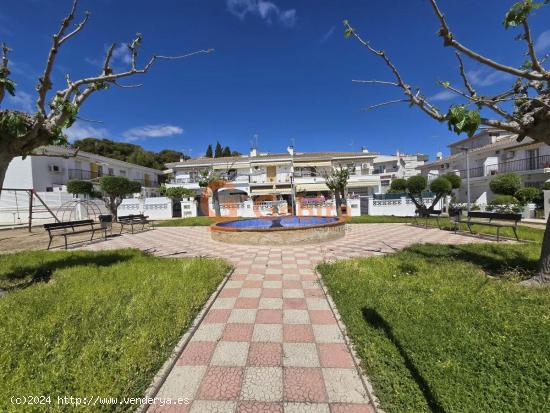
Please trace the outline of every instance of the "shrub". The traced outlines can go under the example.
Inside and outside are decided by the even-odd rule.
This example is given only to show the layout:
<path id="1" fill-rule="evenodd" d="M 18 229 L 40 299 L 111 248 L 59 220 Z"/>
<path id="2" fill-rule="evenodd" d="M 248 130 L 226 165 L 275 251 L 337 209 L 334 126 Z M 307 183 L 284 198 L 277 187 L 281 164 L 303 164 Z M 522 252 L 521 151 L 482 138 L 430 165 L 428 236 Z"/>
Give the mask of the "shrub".
<path id="1" fill-rule="evenodd" d="M 407 189 L 410 193 L 415 195 L 420 194 L 427 188 L 427 181 L 426 177 L 419 175 L 418 175 L 410 177 L 407 181 Z"/>
<path id="2" fill-rule="evenodd" d="M 454 173 L 450 172 L 442 176 L 445 178 L 451 183 L 452 187 L 452 189 L 456 189 L 460 188 L 462 180 L 460 176 L 459 176 Z"/>
<path id="3" fill-rule="evenodd" d="M 166 196 L 166 197 L 174 199 L 180 199 L 184 197 L 194 197 L 194 191 L 191 190 L 186 188 L 180 187 L 173 187 L 167 188 L 163 186 L 160 191 L 162 195 Z"/>
<path id="4" fill-rule="evenodd" d="M 387 192 L 394 193 L 402 193 L 406 192 L 407 186 L 407 180 L 403 178 L 397 178 L 392 181 L 390 186 L 390 190 Z"/>
<path id="5" fill-rule="evenodd" d="M 516 192 L 514 196 L 521 204 L 533 203 L 534 202 L 540 197 L 540 193 L 541 191 L 537 188 L 530 187 L 526 188 L 522 188 L 517 191 Z"/>
<path id="6" fill-rule="evenodd" d="M 517 174 L 513 173 L 506 173 L 493 178 L 490 182 L 490 188 L 493 193 L 499 195 L 506 195 L 513 196 L 521 187 L 521 179 Z"/>
<path id="7" fill-rule="evenodd" d="M 550 190 L 550 182 L 545 182 L 543 186 L 543 190 Z"/>
<path id="8" fill-rule="evenodd" d="M 508 195 L 498 195 L 491 201 L 489 203 L 486 207 L 487 211 L 492 211 L 502 213 L 517 213 L 521 212 L 521 207 L 518 200 L 514 196 Z"/>
<path id="9" fill-rule="evenodd" d="M 445 176 L 441 176 L 432 181 L 430 185 L 430 190 L 437 195 L 447 195 L 451 193 L 453 188 L 452 183 Z"/>
<path id="10" fill-rule="evenodd" d="M 71 180 L 67 182 L 67 192 L 71 193 L 72 194 L 85 194 L 90 195 L 92 194 L 94 190 L 93 185 L 91 182 L 79 180 Z"/>

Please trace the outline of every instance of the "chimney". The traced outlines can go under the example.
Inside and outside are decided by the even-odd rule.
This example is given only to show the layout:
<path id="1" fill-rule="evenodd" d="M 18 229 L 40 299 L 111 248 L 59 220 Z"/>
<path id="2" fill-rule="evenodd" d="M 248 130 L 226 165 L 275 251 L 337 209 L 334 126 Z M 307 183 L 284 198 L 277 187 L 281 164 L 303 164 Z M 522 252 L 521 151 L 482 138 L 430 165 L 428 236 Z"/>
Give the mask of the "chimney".
<path id="1" fill-rule="evenodd" d="M 179 162 L 184 162 L 184 160 L 183 156 L 180 156 L 180 158 Z"/>
<path id="2" fill-rule="evenodd" d="M 367 147 L 363 146 L 362 145 L 361 150 L 363 153 L 369 153 L 369 151 Z"/>
<path id="3" fill-rule="evenodd" d="M 256 147 L 252 147 L 250 151 L 250 157 L 256 157 L 257 155 L 257 151 Z"/>
<path id="4" fill-rule="evenodd" d="M 443 159 L 443 155 L 442 152 L 437 152 L 436 156 L 436 160 L 441 160 Z"/>
<path id="5" fill-rule="evenodd" d="M 292 156 L 294 156 L 294 147 L 291 145 L 290 144 L 287 148 L 287 152 Z"/>

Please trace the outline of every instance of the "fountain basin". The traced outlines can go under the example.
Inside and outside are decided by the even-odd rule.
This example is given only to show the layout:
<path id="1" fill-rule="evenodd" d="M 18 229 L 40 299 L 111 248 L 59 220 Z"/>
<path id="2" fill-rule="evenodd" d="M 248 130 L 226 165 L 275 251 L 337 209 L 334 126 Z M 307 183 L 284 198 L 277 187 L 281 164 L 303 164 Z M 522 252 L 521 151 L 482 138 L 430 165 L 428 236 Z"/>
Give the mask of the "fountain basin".
<path id="1" fill-rule="evenodd" d="M 251 245 L 292 245 L 325 242 L 343 237 L 345 233 L 344 220 L 339 217 L 309 216 L 302 217 L 289 216 L 285 217 L 266 217 L 229 221 L 217 223 L 210 226 L 212 239 L 232 244 Z"/>

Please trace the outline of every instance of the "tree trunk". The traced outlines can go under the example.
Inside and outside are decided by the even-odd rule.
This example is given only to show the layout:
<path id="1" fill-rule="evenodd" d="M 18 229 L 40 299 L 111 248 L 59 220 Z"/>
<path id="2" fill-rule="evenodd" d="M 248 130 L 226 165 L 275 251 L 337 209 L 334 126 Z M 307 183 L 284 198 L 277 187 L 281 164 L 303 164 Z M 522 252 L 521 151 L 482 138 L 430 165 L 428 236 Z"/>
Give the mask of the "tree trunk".
<path id="1" fill-rule="evenodd" d="M 220 206 L 219 199 L 218 189 L 214 189 L 213 192 L 212 198 L 213 200 L 213 204 L 215 212 L 216 217 L 221 217 L 221 210 Z"/>
<path id="2" fill-rule="evenodd" d="M 341 216 L 341 196 L 339 191 L 337 189 L 335 192 L 334 190 L 335 200 L 335 204 L 336 208 L 337 216 Z"/>
<path id="3" fill-rule="evenodd" d="M 545 231 L 541 248 L 541 252 L 539 260 L 539 265 L 538 274 L 530 279 L 522 282 L 521 284 L 529 286 L 537 286 L 548 285 L 550 282 L 550 219 L 548 219 L 546 225 Z"/>

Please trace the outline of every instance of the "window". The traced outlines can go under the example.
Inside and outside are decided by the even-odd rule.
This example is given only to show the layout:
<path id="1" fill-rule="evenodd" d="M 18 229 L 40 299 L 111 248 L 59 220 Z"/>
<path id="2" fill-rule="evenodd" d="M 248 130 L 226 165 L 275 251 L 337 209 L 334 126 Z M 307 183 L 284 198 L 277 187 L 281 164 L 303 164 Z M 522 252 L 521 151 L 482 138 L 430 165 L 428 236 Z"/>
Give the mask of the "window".
<path id="1" fill-rule="evenodd" d="M 110 176 L 114 176 L 114 169 L 112 168 L 108 168 L 108 175 Z"/>
<path id="2" fill-rule="evenodd" d="M 126 176 L 126 171 L 124 170 L 119 170 L 120 177 L 121 176 Z"/>

